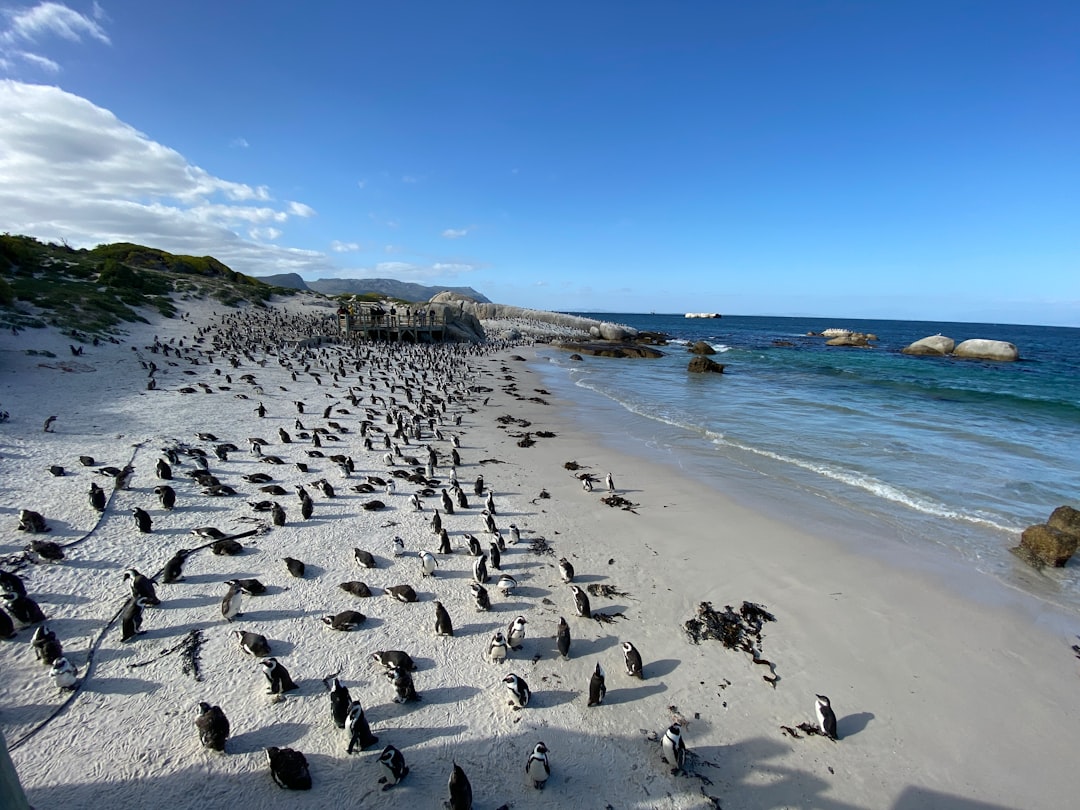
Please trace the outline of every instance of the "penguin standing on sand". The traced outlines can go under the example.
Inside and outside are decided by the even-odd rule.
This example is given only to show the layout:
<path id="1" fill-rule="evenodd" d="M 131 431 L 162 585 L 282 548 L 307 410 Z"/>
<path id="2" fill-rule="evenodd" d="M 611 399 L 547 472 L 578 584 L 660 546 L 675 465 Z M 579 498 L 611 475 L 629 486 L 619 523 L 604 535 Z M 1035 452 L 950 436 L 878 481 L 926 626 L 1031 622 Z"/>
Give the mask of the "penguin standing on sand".
<path id="1" fill-rule="evenodd" d="M 353 701 L 348 708 L 347 723 L 350 738 L 347 748 L 347 753 L 351 754 L 356 750 L 362 751 L 377 743 L 378 737 L 372 734 L 360 701 Z"/>
<path id="2" fill-rule="evenodd" d="M 242 602 L 242 591 L 236 580 L 230 580 L 226 582 L 228 589 L 221 602 L 221 612 L 226 621 L 232 622 L 233 619 L 241 614 L 240 610 Z"/>
<path id="3" fill-rule="evenodd" d="M 335 725 L 339 728 L 344 729 L 348 721 L 351 707 L 353 702 L 347 687 L 341 684 L 338 678 L 333 677 L 329 693 L 332 718 Z"/>
<path id="4" fill-rule="evenodd" d="M 50 676 L 58 688 L 68 690 L 72 689 L 76 686 L 78 678 L 78 669 L 64 657 L 60 657 L 54 661 L 50 671 Z"/>
<path id="5" fill-rule="evenodd" d="M 173 583 L 183 579 L 183 565 L 190 553 L 188 549 L 180 549 L 174 555 L 166 564 L 162 573 L 162 583 Z"/>
<path id="6" fill-rule="evenodd" d="M 667 729 L 662 741 L 662 757 L 665 762 L 672 766 L 671 773 L 675 774 L 683 770 L 686 750 L 681 733 L 681 725 L 676 722 Z"/>
<path id="7" fill-rule="evenodd" d="M 122 641 L 127 641 L 142 633 L 143 609 L 148 603 L 145 597 L 132 597 L 126 604 L 122 613 Z"/>
<path id="8" fill-rule="evenodd" d="M 132 519 L 139 532 L 144 533 L 152 533 L 152 520 L 150 515 L 144 510 L 136 506 L 132 511 Z"/>
<path id="9" fill-rule="evenodd" d="M 268 682 L 267 694 L 279 695 L 289 691 L 297 690 L 298 686 L 294 683 L 285 667 L 274 658 L 266 658 L 259 663 Z"/>
<path id="10" fill-rule="evenodd" d="M 387 745 L 381 753 L 378 761 L 387 769 L 389 775 L 380 781 L 384 782 L 382 790 L 388 790 L 397 784 L 408 775 L 409 769 L 401 752 L 392 745 Z"/>
<path id="11" fill-rule="evenodd" d="M 816 712 L 820 729 L 825 735 L 834 741 L 838 739 L 837 732 L 837 722 L 836 717 L 831 705 L 829 698 L 823 695 L 816 695 Z"/>
<path id="12" fill-rule="evenodd" d="M 501 662 L 505 660 L 507 656 L 507 644 L 506 640 L 501 632 L 497 631 L 491 639 L 488 646 L 487 655 L 488 659 L 492 662 Z"/>
<path id="13" fill-rule="evenodd" d="M 521 539 L 520 535 L 520 531 L 516 524 L 511 523 L 509 526 L 510 545 L 515 545 L 519 543 Z"/>
<path id="14" fill-rule="evenodd" d="M 226 741 L 230 732 L 230 724 L 224 713 L 219 706 L 212 706 L 205 702 L 199 702 L 195 723 L 198 730 L 201 743 L 205 747 L 219 752 L 224 751 Z"/>
<path id="15" fill-rule="evenodd" d="M 441 528 L 439 533 L 440 539 L 440 545 L 438 551 L 441 554 L 453 554 L 448 532 L 445 528 Z"/>
<path id="16" fill-rule="evenodd" d="M 40 625 L 35 631 L 31 639 L 31 644 L 35 651 L 36 658 L 45 666 L 51 666 L 59 658 L 63 656 L 62 645 L 55 633 L 46 625 Z"/>
<path id="17" fill-rule="evenodd" d="M 480 611 L 488 611 L 491 607 L 490 598 L 486 588 L 476 582 L 470 584 L 477 610 Z"/>
<path id="18" fill-rule="evenodd" d="M 153 581 L 133 568 L 128 568 L 124 574 L 124 579 L 129 582 L 131 593 L 133 598 L 144 597 L 147 601 L 147 606 L 156 606 L 160 605 L 160 601 L 157 597 Z"/>
<path id="19" fill-rule="evenodd" d="M 423 551 L 418 554 L 421 561 L 421 568 L 422 576 L 426 577 L 434 575 L 438 566 L 437 560 L 431 552 L 427 551 Z"/>
<path id="20" fill-rule="evenodd" d="M 286 523 L 286 512 L 279 502 L 272 502 L 271 513 L 272 522 L 275 527 L 283 527 Z"/>
<path id="21" fill-rule="evenodd" d="M 562 581 L 568 584 L 572 582 L 574 578 L 574 569 L 572 564 L 564 557 L 559 560 L 558 564 Z"/>
<path id="22" fill-rule="evenodd" d="M 503 678 L 503 682 L 510 694 L 511 699 L 509 704 L 516 710 L 527 706 L 531 696 L 531 692 L 525 680 L 516 674 L 512 673 Z"/>
<path id="23" fill-rule="evenodd" d="M 38 605 L 31 597 L 17 593 L 7 592 L 3 594 L 8 613 L 22 625 L 29 625 L 44 621 L 46 617 Z"/>
<path id="24" fill-rule="evenodd" d="M 435 623 L 435 634 L 441 636 L 453 636 L 453 626 L 449 615 L 445 608 L 439 600 L 434 602 L 436 614 Z"/>
<path id="25" fill-rule="evenodd" d="M 571 585 L 575 601 L 576 612 L 578 616 L 586 618 L 591 618 L 591 611 L 588 597 L 584 591 L 579 587 L 575 585 Z"/>
<path id="26" fill-rule="evenodd" d="M 486 555 L 481 554 L 480 556 L 476 558 L 473 568 L 473 574 L 475 582 L 482 585 L 488 581 L 488 574 L 486 564 Z"/>
<path id="27" fill-rule="evenodd" d="M 501 553 L 497 542 L 491 542 L 489 545 L 489 555 L 491 563 L 491 568 L 495 570 L 500 570 Z"/>
<path id="28" fill-rule="evenodd" d="M 570 649 L 571 639 L 569 627 L 564 618 L 560 617 L 557 631 L 556 642 L 557 648 L 559 652 L 564 659 L 568 658 Z"/>
<path id="29" fill-rule="evenodd" d="M 176 502 L 176 492 L 170 485 L 161 485 L 154 488 L 154 493 L 158 495 L 161 507 L 166 510 L 172 510 Z"/>
<path id="30" fill-rule="evenodd" d="M 609 493 L 614 493 L 615 489 L 612 473 L 608 472 L 606 476 L 606 483 L 607 489 Z"/>
<path id="31" fill-rule="evenodd" d="M 605 675 L 601 666 L 598 662 L 590 679 L 589 690 L 589 697 L 587 705 L 590 707 L 602 704 L 606 691 Z"/>
<path id="32" fill-rule="evenodd" d="M 430 522 L 432 530 L 432 533 L 438 535 L 442 527 L 441 517 L 438 509 L 433 509 L 433 515 Z"/>
<path id="33" fill-rule="evenodd" d="M 523 647 L 523 642 L 526 636 L 525 626 L 527 623 L 524 616 L 519 615 L 510 625 L 507 632 L 507 643 L 512 650 L 519 650 Z"/>
<path id="34" fill-rule="evenodd" d="M 104 490 L 94 482 L 91 482 L 89 494 L 89 502 L 92 508 L 99 513 L 104 511 L 106 504 L 106 496 Z"/>
<path id="35" fill-rule="evenodd" d="M 478 475 L 478 476 L 474 484 L 474 494 L 477 496 L 481 496 L 484 492 L 484 479 L 482 475 Z"/>
<path id="36" fill-rule="evenodd" d="M 623 650 L 625 667 L 628 675 L 632 677 L 643 678 L 643 673 L 642 660 L 640 654 L 633 644 L 629 642 L 623 642 L 621 646 Z"/>
<path id="37" fill-rule="evenodd" d="M 280 748 L 272 746 L 266 749 L 269 766 L 274 782 L 283 789 L 298 790 L 311 790 L 312 782 L 309 768 L 306 758 L 303 753 L 290 748 Z"/>
<path id="38" fill-rule="evenodd" d="M 448 781 L 449 797 L 449 810 L 472 810 L 473 798 L 471 784 L 462 768 L 454 761 L 453 769 Z"/>
<path id="39" fill-rule="evenodd" d="M 413 680 L 408 671 L 401 667 L 391 667 L 386 671 L 386 675 L 393 685 L 395 690 L 394 702 L 399 703 L 411 702 L 420 700 L 420 697 L 416 691 Z"/>
<path id="40" fill-rule="evenodd" d="M 548 750 L 543 742 L 539 742 L 534 748 L 527 761 L 525 769 L 527 781 L 532 787 L 542 790 L 550 774 L 550 769 L 548 757 Z"/>
<path id="41" fill-rule="evenodd" d="M 163 459 L 158 459 L 156 465 L 156 475 L 161 480 L 172 480 L 173 476 L 171 466 Z"/>

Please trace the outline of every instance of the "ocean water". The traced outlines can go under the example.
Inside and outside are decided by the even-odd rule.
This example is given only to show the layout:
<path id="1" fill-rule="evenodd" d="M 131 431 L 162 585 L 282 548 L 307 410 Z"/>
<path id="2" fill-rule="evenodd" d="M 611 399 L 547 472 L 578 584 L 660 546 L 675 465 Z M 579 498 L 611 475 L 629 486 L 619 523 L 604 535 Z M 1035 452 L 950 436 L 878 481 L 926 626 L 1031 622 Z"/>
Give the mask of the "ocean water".
<path id="1" fill-rule="evenodd" d="M 680 315 L 577 313 L 671 335 L 665 357 L 656 360 L 597 358 L 571 361 L 567 352 L 545 348 L 545 382 L 577 403 L 578 417 L 603 439 L 630 451 L 677 467 L 748 505 L 819 531 L 842 530 L 851 542 L 879 552 L 888 544 L 933 550 L 969 564 L 1007 584 L 1080 613 L 1080 559 L 1061 569 L 1034 572 L 1008 552 L 1028 524 L 1043 522 L 1059 504 L 1080 505 L 1080 329 L 1012 325 L 728 316 L 721 319 L 687 319 Z M 919 338 L 941 333 L 958 341 L 974 337 L 1011 341 L 1020 350 L 1020 362 L 1001 363 L 901 355 L 900 349 Z M 826 346 L 823 338 L 806 336 L 833 326 L 872 333 L 879 337 L 872 349 Z M 724 375 L 689 374 L 687 344 L 704 339 L 718 351 L 713 359 L 726 365 Z"/>

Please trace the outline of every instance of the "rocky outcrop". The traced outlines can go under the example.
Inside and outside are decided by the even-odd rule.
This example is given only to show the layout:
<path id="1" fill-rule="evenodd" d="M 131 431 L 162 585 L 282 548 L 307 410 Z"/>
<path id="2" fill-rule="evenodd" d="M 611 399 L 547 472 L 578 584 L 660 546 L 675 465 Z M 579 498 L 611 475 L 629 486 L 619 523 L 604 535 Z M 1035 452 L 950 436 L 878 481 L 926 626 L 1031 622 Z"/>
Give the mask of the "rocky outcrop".
<path id="1" fill-rule="evenodd" d="M 581 336 L 604 340 L 624 341 L 636 338 L 636 330 L 626 326 L 584 317 L 506 305 L 478 302 L 456 293 L 447 291 L 438 294 L 431 299 L 430 304 L 456 308 L 460 315 L 470 315 L 482 322 L 488 322 L 488 327 L 500 332 L 505 329 L 516 329 L 519 333 L 530 336 L 547 335 L 564 338 Z"/>
<path id="2" fill-rule="evenodd" d="M 1022 532 L 1020 545 L 1012 550 L 1020 557 L 1035 565 L 1049 565 L 1060 568 L 1065 565 L 1080 545 L 1080 511 L 1068 506 L 1061 506 L 1054 510 L 1047 523 L 1032 525 Z"/>
<path id="3" fill-rule="evenodd" d="M 831 346 L 846 346 L 870 348 L 870 340 L 874 339 L 874 336 L 862 333 L 854 332 L 847 333 L 838 335 L 826 341 L 826 345 Z"/>
<path id="4" fill-rule="evenodd" d="M 716 353 L 716 350 L 708 343 L 704 341 L 698 341 L 688 347 L 688 352 L 699 355 L 712 355 Z"/>
<path id="5" fill-rule="evenodd" d="M 1017 348 L 1014 344 L 1003 341 L 983 339 L 970 339 L 962 342 L 955 347 L 952 353 L 954 357 L 1010 362 L 1018 360 L 1019 356 Z"/>
<path id="6" fill-rule="evenodd" d="M 705 356 L 699 356 L 692 358 L 688 365 L 688 371 L 695 373 L 724 373 L 725 365 L 716 362 Z"/>
<path id="7" fill-rule="evenodd" d="M 643 358 L 656 358 L 664 356 L 663 352 L 648 346 L 634 343 L 602 342 L 556 342 L 551 345 L 557 348 L 571 351 L 575 353 L 596 356 L 620 358 L 632 357 Z"/>
<path id="8" fill-rule="evenodd" d="M 915 341 L 900 351 L 904 354 L 922 356 L 945 356 L 953 351 L 955 344 L 954 339 L 938 334 Z"/>

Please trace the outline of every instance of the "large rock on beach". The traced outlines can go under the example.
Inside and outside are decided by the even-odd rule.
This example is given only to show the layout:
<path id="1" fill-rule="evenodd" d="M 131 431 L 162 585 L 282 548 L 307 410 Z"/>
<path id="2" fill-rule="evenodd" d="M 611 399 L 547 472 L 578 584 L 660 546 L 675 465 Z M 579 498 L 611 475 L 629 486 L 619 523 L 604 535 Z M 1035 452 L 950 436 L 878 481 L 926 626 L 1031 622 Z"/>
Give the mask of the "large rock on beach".
<path id="1" fill-rule="evenodd" d="M 699 373 L 724 373 L 725 365 L 716 362 L 705 356 L 697 356 L 690 360 L 688 367 L 688 372 Z"/>
<path id="2" fill-rule="evenodd" d="M 951 338 L 938 334 L 917 340 L 900 351 L 904 354 L 922 356 L 945 356 L 953 351 L 956 342 Z"/>
<path id="3" fill-rule="evenodd" d="M 984 339 L 968 339 L 955 346 L 953 353 L 953 357 L 1011 362 L 1019 359 L 1019 354 L 1017 348 L 1014 344 L 1004 341 Z"/>
<path id="4" fill-rule="evenodd" d="M 700 355 L 712 355 L 716 353 L 716 350 L 708 343 L 704 341 L 697 341 L 688 348 L 688 352 Z"/>
<path id="5" fill-rule="evenodd" d="M 1019 556 L 1037 565 L 1042 564 L 1057 567 L 1063 567 L 1076 551 L 1080 540 L 1080 535 L 1068 533 L 1047 524 L 1036 524 L 1029 527 L 1023 531 L 1019 548 L 1013 549 Z"/>
<path id="6" fill-rule="evenodd" d="M 1057 530 L 1074 536 L 1080 539 L 1080 510 L 1064 505 L 1057 508 L 1052 512 L 1047 524 L 1051 527 Z"/>

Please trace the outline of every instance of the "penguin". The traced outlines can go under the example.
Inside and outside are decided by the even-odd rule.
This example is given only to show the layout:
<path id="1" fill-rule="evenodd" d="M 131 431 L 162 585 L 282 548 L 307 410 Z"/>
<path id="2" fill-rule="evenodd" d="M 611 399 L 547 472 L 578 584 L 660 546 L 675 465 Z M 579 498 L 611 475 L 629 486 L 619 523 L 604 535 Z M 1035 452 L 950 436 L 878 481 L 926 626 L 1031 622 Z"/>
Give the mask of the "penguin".
<path id="1" fill-rule="evenodd" d="M 366 583 L 359 581 L 350 581 L 348 582 L 340 583 L 338 587 L 355 596 L 362 598 L 372 597 L 371 589 Z"/>
<path id="2" fill-rule="evenodd" d="M 606 476 L 606 486 L 609 493 L 614 493 L 615 489 L 612 473 L 608 472 Z"/>
<path id="3" fill-rule="evenodd" d="M 156 465 L 156 475 L 161 480 L 172 480 L 173 477 L 172 470 L 168 462 L 163 459 L 158 459 Z"/>
<path id="4" fill-rule="evenodd" d="M 272 524 L 276 527 L 283 527 L 286 523 L 286 512 L 279 502 L 272 502 L 271 513 Z"/>
<path id="5" fill-rule="evenodd" d="M 274 694 L 279 695 L 289 691 L 295 690 L 299 687 L 294 683 L 285 667 L 278 662 L 274 657 L 264 658 L 260 663 L 268 683 L 267 694 Z"/>
<path id="6" fill-rule="evenodd" d="M 242 592 L 236 580 L 230 580 L 225 583 L 228 587 L 227 591 L 221 601 L 220 605 L 221 613 L 225 620 L 231 622 L 236 617 L 241 615 L 242 596 Z"/>
<path id="7" fill-rule="evenodd" d="M 283 558 L 283 559 L 290 574 L 294 577 L 299 578 L 303 578 L 305 573 L 305 564 L 299 560 L 289 557 Z"/>
<path id="8" fill-rule="evenodd" d="M 462 509 L 468 509 L 469 506 L 467 498 L 463 490 L 455 486 L 454 490 L 457 508 Z"/>
<path id="9" fill-rule="evenodd" d="M 523 643 L 526 636 L 525 626 L 527 622 L 524 616 L 519 615 L 510 625 L 507 632 L 507 642 L 510 648 L 516 651 L 522 649 Z"/>
<path id="10" fill-rule="evenodd" d="M 399 601 L 406 603 L 412 603 L 417 601 L 417 597 L 413 588 L 407 584 L 400 584 L 402 585 L 386 586 L 385 590 L 387 595 Z"/>
<path id="11" fill-rule="evenodd" d="M 638 651 L 632 643 L 628 642 L 623 642 L 621 646 L 624 654 L 624 661 L 627 673 L 629 676 L 643 679 L 643 673 L 642 660 Z"/>
<path id="12" fill-rule="evenodd" d="M 391 667 L 385 673 L 388 679 L 393 684 L 395 691 L 395 695 L 393 698 L 394 703 L 403 703 L 421 700 L 415 689 L 414 682 L 409 672 L 400 667 Z"/>
<path id="13" fill-rule="evenodd" d="M 16 633 L 13 620 L 4 610 L 0 610 L 0 639 L 10 639 L 15 637 Z"/>
<path id="14" fill-rule="evenodd" d="M 161 601 L 157 598 L 153 581 L 143 575 L 133 568 L 130 568 L 125 570 L 124 577 L 125 581 L 129 581 L 129 587 L 134 598 L 143 597 L 147 600 L 147 606 L 159 606 Z"/>
<path id="15" fill-rule="evenodd" d="M 12 572 L 0 570 L 0 590 L 10 593 L 22 596 L 26 596 L 26 591 L 25 586 L 20 576 Z"/>
<path id="16" fill-rule="evenodd" d="M 313 500 L 309 497 L 301 498 L 301 505 L 300 510 L 302 519 L 307 520 L 311 518 L 313 513 Z"/>
<path id="17" fill-rule="evenodd" d="M 474 562 L 473 571 L 474 580 L 481 585 L 486 583 L 488 580 L 488 574 L 486 564 L 486 555 L 481 554 Z"/>
<path id="18" fill-rule="evenodd" d="M 91 482 L 88 498 L 92 508 L 99 513 L 104 511 L 106 504 L 106 496 L 104 490 L 94 482 Z"/>
<path id="19" fill-rule="evenodd" d="M 7 610 L 14 619 L 23 625 L 29 625 L 44 621 L 46 617 L 34 600 L 28 596 L 20 594 L 7 592 L 3 594 Z"/>
<path id="20" fill-rule="evenodd" d="M 572 582 L 574 578 L 574 566 L 564 557 L 559 560 L 558 564 L 562 581 L 568 584 Z"/>
<path id="21" fill-rule="evenodd" d="M 78 669 L 64 657 L 59 657 L 53 663 L 50 672 L 50 676 L 58 688 L 68 690 L 72 689 L 76 686 L 78 678 Z"/>
<path id="22" fill-rule="evenodd" d="M 422 577 L 434 576 L 438 565 L 437 560 L 431 552 L 427 551 L 423 551 L 418 554 L 421 561 L 421 567 Z"/>
<path id="23" fill-rule="evenodd" d="M 475 603 L 478 611 L 486 611 L 490 610 L 491 606 L 489 595 L 486 589 L 480 583 L 474 582 L 470 584 Z"/>
<path id="24" fill-rule="evenodd" d="M 361 567 L 371 569 L 376 568 L 376 561 L 371 553 L 358 548 L 354 548 L 354 561 Z"/>
<path id="25" fill-rule="evenodd" d="M 243 593 L 247 595 L 254 596 L 265 594 L 267 589 L 258 579 L 250 578 L 242 579 L 235 580 Z"/>
<path id="26" fill-rule="evenodd" d="M 410 504 L 413 510 L 417 512 L 422 512 L 423 510 L 419 495 L 413 493 L 410 497 Z M 387 488 L 390 484 L 388 481 Z"/>
<path id="27" fill-rule="evenodd" d="M 272 746 L 266 749 L 269 766 L 273 780 L 280 788 L 294 790 L 308 790 L 313 786 L 306 757 L 300 752 L 290 748 L 280 748 Z"/>
<path id="28" fill-rule="evenodd" d="M 335 676 L 330 684 L 328 685 L 331 711 L 331 715 L 335 726 L 342 729 L 346 728 L 347 723 L 353 702 L 348 689 L 340 683 L 339 679 Z"/>
<path id="29" fill-rule="evenodd" d="M 437 553 L 442 554 L 449 554 L 453 553 L 448 533 L 446 529 L 442 528 L 439 533 L 440 539 L 440 545 Z"/>
<path id="30" fill-rule="evenodd" d="M 271 648 L 265 636 L 257 633 L 239 630 L 234 630 L 233 634 L 236 639 L 241 650 L 250 655 L 261 658 L 269 657 L 271 654 Z"/>
<path id="31" fill-rule="evenodd" d="M 448 780 L 449 800 L 448 810 L 472 810 L 473 804 L 473 798 L 471 784 L 462 768 L 454 761 L 452 772 Z"/>
<path id="32" fill-rule="evenodd" d="M 593 485 L 591 479 L 587 474 L 581 478 L 582 483 L 582 487 L 583 491 L 588 492 L 593 492 Z"/>
<path id="33" fill-rule="evenodd" d="M 473 535 L 466 533 L 464 536 L 468 544 L 469 552 L 471 556 L 478 557 L 483 553 L 480 541 Z"/>
<path id="34" fill-rule="evenodd" d="M 165 565 L 162 572 L 162 582 L 167 584 L 177 582 L 184 579 L 182 569 L 185 561 L 190 553 L 188 549 L 180 549 L 174 555 Z"/>
<path id="35" fill-rule="evenodd" d="M 528 705 L 531 693 L 527 684 L 524 679 L 515 674 L 511 673 L 502 680 L 510 694 L 511 699 L 509 703 L 515 710 L 523 708 Z"/>
<path id="36" fill-rule="evenodd" d="M 501 554 L 499 546 L 497 542 L 492 541 L 489 545 L 489 557 L 491 564 L 491 568 L 495 570 L 500 570 Z"/>
<path id="37" fill-rule="evenodd" d="M 333 615 L 329 615 L 322 617 L 322 621 L 328 626 L 335 630 L 342 631 L 350 631 L 360 626 L 366 620 L 366 616 L 358 611 L 346 610 Z"/>
<path id="38" fill-rule="evenodd" d="M 606 691 L 605 675 L 601 665 L 597 663 L 590 679 L 589 688 L 589 696 L 587 705 L 590 707 L 602 704 Z"/>
<path id="39" fill-rule="evenodd" d="M 126 604 L 122 613 L 122 641 L 127 641 L 142 633 L 143 608 L 149 605 L 145 597 L 132 597 Z"/>
<path id="40" fill-rule="evenodd" d="M 132 515 L 133 521 L 139 532 L 144 533 L 152 533 L 152 520 L 150 515 L 144 510 L 136 506 L 132 511 Z"/>
<path id="41" fill-rule="evenodd" d="M 448 613 L 440 601 L 435 601 L 434 605 L 436 613 L 435 622 L 435 634 L 441 636 L 454 636 L 452 623 Z"/>
<path id="42" fill-rule="evenodd" d="M 493 516 L 490 512 L 485 510 L 483 514 L 485 523 L 485 528 L 488 533 L 495 535 L 499 533 Z"/>
<path id="43" fill-rule="evenodd" d="M 487 655 L 488 659 L 492 662 L 502 662 L 507 658 L 508 652 L 507 642 L 501 631 L 497 631 L 492 637 L 488 644 Z"/>
<path id="44" fill-rule="evenodd" d="M 837 720 L 829 698 L 823 695 L 816 695 L 816 713 L 821 731 L 829 738 L 834 741 L 838 739 L 837 732 Z"/>
<path id="45" fill-rule="evenodd" d="M 477 496 L 481 496 L 484 491 L 484 479 L 482 475 L 478 475 L 474 484 L 474 494 Z"/>
<path id="46" fill-rule="evenodd" d="M 381 753 L 378 761 L 387 769 L 389 776 L 379 781 L 384 782 L 382 790 L 388 790 L 400 782 L 410 772 L 400 751 L 392 745 L 387 745 Z"/>
<path id="47" fill-rule="evenodd" d="M 570 631 L 568 625 L 563 617 L 560 617 L 557 631 L 556 644 L 558 650 L 560 654 L 564 659 L 568 659 L 571 641 Z"/>
<path id="48" fill-rule="evenodd" d="M 19 513 L 19 522 L 18 529 L 33 534 L 49 532 L 51 529 L 47 524 L 46 520 L 39 512 L 23 509 Z"/>
<path id="49" fill-rule="evenodd" d="M 500 553 L 506 551 L 506 543 L 500 531 L 496 531 L 495 535 L 495 539 L 492 543 L 497 546 Z"/>
<path id="50" fill-rule="evenodd" d="M 351 754 L 356 750 L 362 751 L 378 742 L 378 737 L 372 734 L 360 701 L 352 701 L 347 708 L 346 722 L 349 733 L 349 741 L 346 753 Z"/>
<path id="51" fill-rule="evenodd" d="M 585 592 L 579 587 L 575 585 L 571 585 L 575 600 L 576 614 L 581 617 L 588 618 L 592 618 L 589 600 Z"/>
<path id="52" fill-rule="evenodd" d="M 447 492 L 445 488 L 441 490 L 441 500 L 444 512 L 449 515 L 454 513 L 454 505 L 452 500 Z"/>
<path id="53" fill-rule="evenodd" d="M 520 541 L 520 531 L 516 524 L 510 523 L 509 527 L 510 545 L 517 545 Z"/>
<path id="54" fill-rule="evenodd" d="M 550 770 L 547 747 L 543 742 L 539 742 L 534 748 L 527 761 L 525 768 L 527 782 L 534 788 L 542 790 L 550 774 Z"/>
<path id="55" fill-rule="evenodd" d="M 507 573 L 502 573 L 497 581 L 496 586 L 505 597 L 509 597 L 511 593 L 518 583 L 515 578 Z"/>
<path id="56" fill-rule="evenodd" d="M 212 706 L 204 701 L 198 704 L 195 723 L 199 733 L 200 741 L 204 747 L 220 752 L 224 751 L 226 741 L 230 732 L 230 724 L 222 709 L 218 706 Z"/>
<path id="57" fill-rule="evenodd" d="M 662 741 L 662 757 L 665 762 L 672 766 L 671 773 L 676 774 L 683 769 L 685 760 L 685 744 L 682 737 L 680 724 L 676 722 L 667 729 Z"/>
<path id="58" fill-rule="evenodd" d="M 442 527 L 441 517 L 438 509 L 433 509 L 433 515 L 430 522 L 433 534 L 439 534 Z"/>
<path id="59" fill-rule="evenodd" d="M 40 625 L 35 631 L 31 639 L 31 644 L 34 648 L 36 657 L 43 665 L 51 667 L 55 660 L 63 656 L 62 645 L 54 632 L 46 625 Z"/>
<path id="60" fill-rule="evenodd" d="M 404 541 L 400 536 L 395 536 L 392 541 L 393 547 L 393 555 L 396 557 L 404 556 L 406 552 Z"/>
<path id="61" fill-rule="evenodd" d="M 373 661 L 387 668 L 399 668 L 410 672 L 415 670 L 416 666 L 410 655 L 404 651 L 396 650 L 388 650 L 374 652 L 371 657 Z"/>

